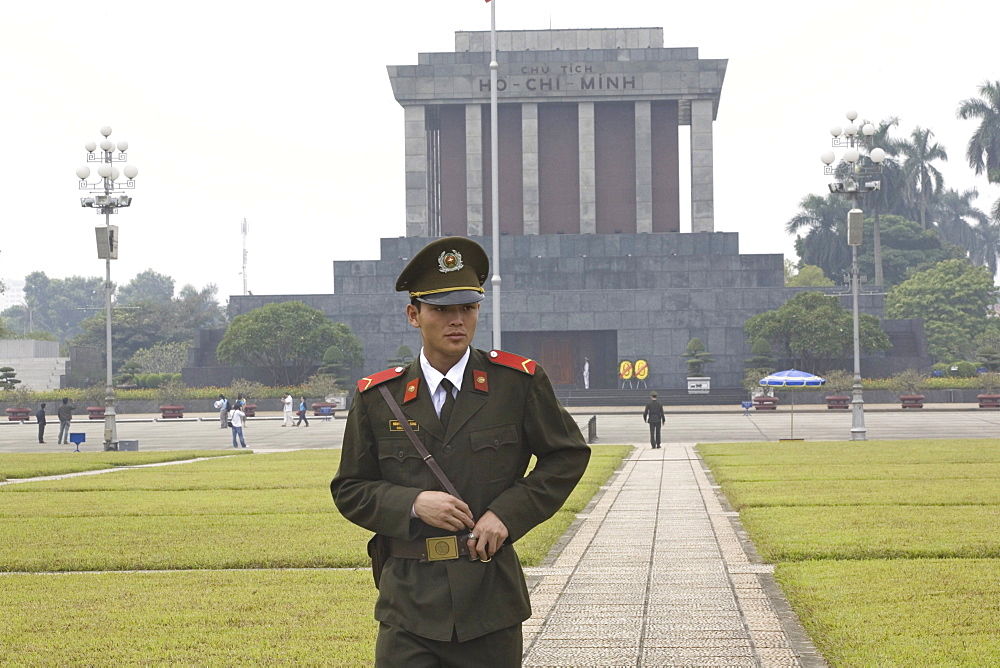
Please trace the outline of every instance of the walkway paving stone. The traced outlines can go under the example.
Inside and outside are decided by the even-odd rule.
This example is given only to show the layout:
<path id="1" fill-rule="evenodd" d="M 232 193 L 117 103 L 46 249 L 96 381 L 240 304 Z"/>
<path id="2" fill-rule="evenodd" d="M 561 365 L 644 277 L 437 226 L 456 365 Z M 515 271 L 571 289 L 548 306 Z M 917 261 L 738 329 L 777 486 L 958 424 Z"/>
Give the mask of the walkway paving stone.
<path id="1" fill-rule="evenodd" d="M 550 565 L 531 570 L 533 615 L 524 625 L 524 667 L 590 666 L 799 666 L 809 668 L 826 665 L 807 639 L 773 581 L 773 566 L 756 561 L 743 547 L 737 513 L 726 510 L 691 443 L 673 443 L 654 451 L 646 445 L 637 447 L 578 524 L 574 534 Z"/>

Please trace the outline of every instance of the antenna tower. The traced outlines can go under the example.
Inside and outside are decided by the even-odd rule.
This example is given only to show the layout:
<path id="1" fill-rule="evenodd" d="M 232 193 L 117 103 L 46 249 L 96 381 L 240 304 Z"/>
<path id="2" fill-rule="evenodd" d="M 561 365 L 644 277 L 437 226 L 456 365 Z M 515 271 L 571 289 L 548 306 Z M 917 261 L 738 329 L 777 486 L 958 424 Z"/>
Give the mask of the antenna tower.
<path id="1" fill-rule="evenodd" d="M 243 262 L 242 266 L 243 286 L 243 294 L 245 297 L 248 293 L 247 284 L 247 260 L 248 258 L 247 243 L 248 223 L 244 217 L 241 226 L 241 230 L 243 242 Z"/>

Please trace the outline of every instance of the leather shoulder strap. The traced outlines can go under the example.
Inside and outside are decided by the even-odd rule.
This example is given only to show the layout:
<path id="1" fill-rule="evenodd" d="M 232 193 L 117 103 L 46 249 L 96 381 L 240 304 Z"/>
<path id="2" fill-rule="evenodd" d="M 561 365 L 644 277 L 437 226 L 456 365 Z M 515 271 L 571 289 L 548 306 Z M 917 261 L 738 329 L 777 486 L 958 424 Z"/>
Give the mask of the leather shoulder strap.
<path id="1" fill-rule="evenodd" d="M 398 404 L 384 385 L 378 385 L 379 390 L 394 415 L 416 449 L 436 478 L 449 494 L 460 500 L 464 501 L 438 464 L 417 437 Z"/>

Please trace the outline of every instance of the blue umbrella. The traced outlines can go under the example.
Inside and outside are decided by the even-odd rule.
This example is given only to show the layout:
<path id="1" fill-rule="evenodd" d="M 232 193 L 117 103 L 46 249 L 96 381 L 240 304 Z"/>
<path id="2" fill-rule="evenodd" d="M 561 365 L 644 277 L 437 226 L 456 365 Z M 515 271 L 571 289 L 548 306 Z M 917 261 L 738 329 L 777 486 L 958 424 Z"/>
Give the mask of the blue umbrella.
<path id="1" fill-rule="evenodd" d="M 759 385 L 763 386 L 778 387 L 811 387 L 824 385 L 826 381 L 824 378 L 805 372 L 794 369 L 787 370 L 773 373 L 759 380 Z M 791 404 L 791 415 L 790 438 L 794 438 L 794 395 Z"/>

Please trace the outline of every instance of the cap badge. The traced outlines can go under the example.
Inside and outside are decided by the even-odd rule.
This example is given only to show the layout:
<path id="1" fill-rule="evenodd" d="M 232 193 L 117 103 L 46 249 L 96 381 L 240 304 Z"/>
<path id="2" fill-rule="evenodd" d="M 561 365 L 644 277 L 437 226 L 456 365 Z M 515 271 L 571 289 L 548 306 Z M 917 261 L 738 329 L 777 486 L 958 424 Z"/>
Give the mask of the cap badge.
<path id="1" fill-rule="evenodd" d="M 441 273 L 448 273 L 462 269 L 464 265 L 462 261 L 462 255 L 456 250 L 446 251 L 441 253 L 438 259 L 439 269 Z"/>

